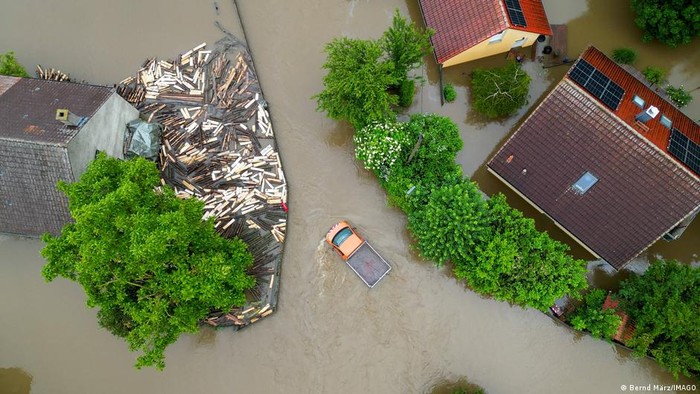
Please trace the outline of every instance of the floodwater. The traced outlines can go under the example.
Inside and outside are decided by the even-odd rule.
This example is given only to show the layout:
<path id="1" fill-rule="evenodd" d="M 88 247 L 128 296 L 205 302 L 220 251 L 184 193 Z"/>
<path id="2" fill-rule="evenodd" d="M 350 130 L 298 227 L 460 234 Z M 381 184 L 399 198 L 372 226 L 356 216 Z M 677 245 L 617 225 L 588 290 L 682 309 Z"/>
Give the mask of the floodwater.
<path id="1" fill-rule="evenodd" d="M 279 309 L 274 315 L 240 332 L 206 330 L 184 337 L 168 349 L 165 372 L 132 369 L 134 358 L 122 341 L 96 326 L 95 311 L 86 309 L 81 288 L 65 279 L 46 284 L 41 277 L 40 241 L 0 236 L 0 368 L 20 368 L 32 375 L 31 393 L 189 393 L 212 392 L 295 393 L 424 393 L 436 385 L 465 378 L 493 393 L 619 393 L 621 385 L 673 384 L 673 377 L 650 360 L 629 358 L 627 352 L 607 343 L 571 332 L 535 310 L 525 310 L 478 296 L 411 252 L 403 213 L 386 205 L 386 197 L 374 178 L 354 161 L 351 130 L 318 114 L 310 97 L 322 88 L 323 45 L 336 36 L 378 37 L 389 24 L 395 7 L 419 21 L 416 1 L 322 0 L 240 0 L 240 12 L 273 121 L 290 188 L 290 215 L 282 273 Z M 60 2 L 4 0 L 0 23 L 0 51 L 14 49 L 23 64 L 56 67 L 73 74 L 74 78 L 109 84 L 131 75 L 148 56 L 172 57 L 200 43 L 222 37 L 212 23 L 216 20 L 240 35 L 232 2 L 219 1 L 219 16 L 212 2 L 75 0 Z M 411 110 L 435 111 L 450 115 L 459 125 L 466 144 L 458 159 L 489 193 L 504 189 L 482 172 L 484 162 L 517 121 L 516 117 L 500 123 L 484 123 L 467 113 L 465 84 L 469 69 L 448 69 L 446 78 L 458 86 L 458 102 L 441 107 L 433 69 L 421 70 L 427 81 Z M 370 291 L 321 241 L 329 226 L 342 219 L 351 220 L 395 268 L 381 284 Z M 619 6 L 596 0 L 545 0 L 553 23 L 569 23 L 573 35 L 574 27 L 609 31 L 632 40 L 620 22 L 591 16 L 589 8 L 603 13 Z M 526 66 L 534 77 L 531 105 L 559 78 L 531 63 Z M 686 49 L 667 64 L 674 65 L 671 79 L 697 78 L 697 64 L 686 63 L 694 52 Z M 678 258 L 692 259 L 699 242 L 689 242 Z M 568 48 L 576 54 L 587 44 L 574 39 Z M 698 223 L 683 236 L 697 240 Z M 656 60 L 651 49 L 638 63 Z M 612 45 L 596 41 L 605 51 Z M 478 64 L 497 64 L 493 58 Z"/>

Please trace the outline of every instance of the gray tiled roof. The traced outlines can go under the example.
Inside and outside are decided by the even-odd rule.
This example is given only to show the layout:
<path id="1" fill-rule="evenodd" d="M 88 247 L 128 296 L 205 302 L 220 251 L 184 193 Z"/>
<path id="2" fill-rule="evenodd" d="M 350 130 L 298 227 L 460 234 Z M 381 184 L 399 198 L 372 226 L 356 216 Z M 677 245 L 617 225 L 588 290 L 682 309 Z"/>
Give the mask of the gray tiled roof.
<path id="1" fill-rule="evenodd" d="M 673 159 L 585 94 L 571 82 L 566 79 L 559 83 L 490 161 L 487 165 L 496 173 L 592 250 L 616 268 L 620 268 L 652 244 L 700 206 L 700 181 Z M 587 171 L 599 179 L 585 194 L 577 194 L 571 186 Z"/>
<path id="2" fill-rule="evenodd" d="M 59 121 L 55 120 L 56 110 L 66 108 L 76 115 L 82 117 L 92 117 L 111 95 L 115 90 L 108 87 L 25 78 L 22 78 L 0 95 L 0 139 L 9 139 L 63 145 L 67 144 L 77 133 L 79 129 L 70 129 Z M 7 82 L 7 77 L 0 76 L 0 85 Z"/>
<path id="3" fill-rule="evenodd" d="M 62 147 L 17 141 L 0 140 L 0 232 L 34 236 L 38 236 L 48 231 L 57 235 L 65 223 L 71 220 L 68 210 L 68 201 L 64 194 L 56 189 L 55 185 L 58 180 L 73 181 L 67 150 Z"/>

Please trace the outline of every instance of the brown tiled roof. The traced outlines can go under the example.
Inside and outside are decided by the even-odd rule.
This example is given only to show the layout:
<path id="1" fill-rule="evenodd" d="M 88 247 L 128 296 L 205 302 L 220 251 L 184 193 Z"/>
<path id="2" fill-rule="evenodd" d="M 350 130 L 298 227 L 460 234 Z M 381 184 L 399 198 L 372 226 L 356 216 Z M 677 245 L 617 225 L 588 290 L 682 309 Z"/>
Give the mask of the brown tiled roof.
<path id="1" fill-rule="evenodd" d="M 67 108 L 77 116 L 86 117 L 92 117 L 112 94 L 115 90 L 108 87 L 26 78 L 22 78 L 0 95 L 0 139 L 8 139 L 41 143 L 64 145 L 78 133 L 79 129 L 75 128 L 69 128 L 59 121 L 55 120 L 57 109 Z M 9 77 L 0 76 L 0 85 L 7 83 Z"/>
<path id="2" fill-rule="evenodd" d="M 68 210 L 68 202 L 64 194 L 56 189 L 55 185 L 58 180 L 73 181 L 73 175 L 69 162 L 67 149 L 53 145 L 44 145 L 20 141 L 0 140 L 0 232 L 34 236 L 39 236 L 47 231 L 58 234 L 65 223 L 71 220 Z"/>
<path id="3" fill-rule="evenodd" d="M 55 186 L 58 180 L 73 181 L 73 175 L 66 145 L 80 129 L 71 129 L 55 119 L 57 109 L 66 108 L 78 116 L 92 117 L 114 92 L 113 88 L 72 83 L 0 76 L 0 232 L 34 236 L 38 236 L 48 231 L 57 235 L 65 223 L 70 221 L 67 199 Z"/>
<path id="4" fill-rule="evenodd" d="M 700 126 L 679 110 L 671 103 L 663 98 L 639 79 L 639 73 L 633 73 L 618 65 L 595 47 L 589 46 L 580 57 L 585 60 L 624 89 L 625 93 L 620 105 L 614 113 L 622 120 L 639 132 L 646 138 L 663 151 L 668 152 L 668 145 L 670 134 L 670 130 L 659 122 L 660 116 L 664 115 L 672 120 L 672 127 L 677 129 L 687 136 L 695 143 L 700 144 Z M 652 105 L 658 108 L 660 113 L 657 117 L 643 124 L 635 122 L 635 116 L 644 110 L 631 101 L 635 94 L 645 100 L 645 109 Z"/>
<path id="5" fill-rule="evenodd" d="M 613 309 L 617 315 L 621 318 L 621 322 L 616 332 L 612 339 L 624 344 L 631 339 L 634 334 L 635 330 L 635 325 L 633 321 L 629 317 L 626 313 L 620 310 L 617 310 L 619 302 L 620 301 L 612 299 L 609 293 L 606 298 L 602 307 L 602 310 Z"/>
<path id="6" fill-rule="evenodd" d="M 570 80 L 565 78 L 560 82 L 502 147 L 487 166 L 588 247 L 616 268 L 620 268 L 657 240 L 700 206 L 700 179 L 628 126 Z M 598 177 L 598 182 L 582 195 L 573 191 L 572 186 L 587 171 Z"/>
<path id="7" fill-rule="evenodd" d="M 420 0 L 419 2 L 426 26 L 435 30 L 435 35 L 431 38 L 437 62 L 441 64 L 453 57 L 478 44 L 509 27 L 519 30 L 543 34 L 551 35 L 551 30 L 541 0 L 519 0 L 526 20 L 526 27 L 512 25 L 508 16 L 503 0 Z"/>

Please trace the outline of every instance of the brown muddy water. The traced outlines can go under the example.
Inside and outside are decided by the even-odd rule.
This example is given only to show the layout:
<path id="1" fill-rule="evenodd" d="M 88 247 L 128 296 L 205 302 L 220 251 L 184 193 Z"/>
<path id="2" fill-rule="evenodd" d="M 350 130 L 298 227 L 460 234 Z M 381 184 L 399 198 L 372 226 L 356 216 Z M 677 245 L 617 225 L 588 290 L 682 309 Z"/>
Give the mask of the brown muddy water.
<path id="1" fill-rule="evenodd" d="M 620 385 L 673 384 L 675 379 L 649 359 L 631 359 L 626 352 L 607 343 L 575 334 L 535 310 L 525 310 L 482 298 L 408 251 L 410 242 L 402 212 L 386 206 L 386 198 L 376 181 L 354 161 L 351 131 L 317 113 L 310 97 L 322 88 L 323 44 L 340 35 L 363 38 L 378 37 L 389 24 L 395 7 L 419 21 L 416 1 L 312 0 L 261 1 L 241 0 L 239 6 L 265 95 L 268 100 L 290 187 L 289 227 L 282 272 L 279 310 L 269 318 L 241 332 L 202 330 L 199 334 L 185 336 L 168 349 L 165 372 L 132 369 L 134 358 L 123 342 L 97 326 L 94 311 L 86 309 L 81 288 L 63 279 L 46 285 L 41 277 L 40 241 L 0 236 L 0 368 L 20 368 L 32 375 L 31 393 L 189 393 L 212 392 L 295 393 L 423 393 L 440 383 L 466 378 L 493 393 L 621 393 Z M 229 29 L 238 33 L 236 12 L 229 1 L 220 0 L 218 16 L 211 1 L 140 1 L 74 0 L 61 2 L 4 0 L 0 17 L 0 51 L 14 49 L 23 64 L 58 67 L 78 78 L 108 85 L 132 74 L 148 56 L 172 57 L 200 43 L 222 37 L 212 23 L 218 19 Z M 440 108 L 434 66 L 422 71 L 427 80 L 412 110 L 434 111 L 449 115 L 459 124 L 466 144 L 458 159 L 489 193 L 504 189 L 483 172 L 483 162 L 517 122 L 518 116 L 500 123 L 483 123 L 466 112 L 468 67 L 448 69 L 445 77 L 459 87 L 458 102 Z M 597 0 L 547 0 L 546 5 L 552 23 L 570 23 L 571 53 L 579 53 L 589 41 L 608 51 L 618 40 L 635 44 L 638 33 L 623 21 L 598 15 L 623 11 L 624 7 Z M 370 291 L 321 241 L 329 226 L 342 219 L 351 220 L 395 268 L 381 284 Z M 698 81 L 697 46 L 680 50 L 674 57 L 658 47 L 637 45 L 641 67 L 664 56 L 674 81 Z M 697 260 L 699 226 L 697 222 L 680 242 L 653 253 L 676 255 L 684 261 Z M 533 75 L 532 104 L 566 71 L 543 72 L 535 62 L 525 65 Z M 496 64 L 499 59 L 487 59 L 469 66 Z M 689 108 L 697 118 L 699 106 Z M 549 229 L 542 219 L 537 224 Z"/>

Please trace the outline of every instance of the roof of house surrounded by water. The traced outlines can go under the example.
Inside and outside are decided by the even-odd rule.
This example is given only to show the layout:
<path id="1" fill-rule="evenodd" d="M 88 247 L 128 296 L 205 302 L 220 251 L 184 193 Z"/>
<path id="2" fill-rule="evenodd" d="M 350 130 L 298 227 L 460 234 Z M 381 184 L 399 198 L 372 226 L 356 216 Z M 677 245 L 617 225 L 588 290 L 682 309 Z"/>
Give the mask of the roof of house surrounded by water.
<path id="1" fill-rule="evenodd" d="M 435 30 L 432 42 L 437 62 L 441 64 L 447 60 L 484 41 L 508 28 L 540 34 L 551 35 L 551 29 L 541 0 L 420 0 L 420 5 L 426 26 Z"/>
<path id="2" fill-rule="evenodd" d="M 81 128 L 70 128 L 56 119 L 56 110 L 66 108 L 78 115 L 89 118 L 94 115 L 114 92 L 113 88 L 81 84 L 33 79 L 0 76 L 0 232 L 34 236 L 40 235 L 46 231 L 57 233 L 70 218 L 67 207 L 67 199 L 55 186 L 58 180 L 74 181 L 67 149 L 68 144 Z"/>
<path id="3" fill-rule="evenodd" d="M 700 208 L 700 147 L 700 126 L 630 73 L 592 46 L 581 55 L 564 77 L 500 149 L 488 164 L 490 170 L 550 217 L 589 250 L 619 269 Z M 644 112 L 657 113 L 653 118 L 640 116 Z"/>

